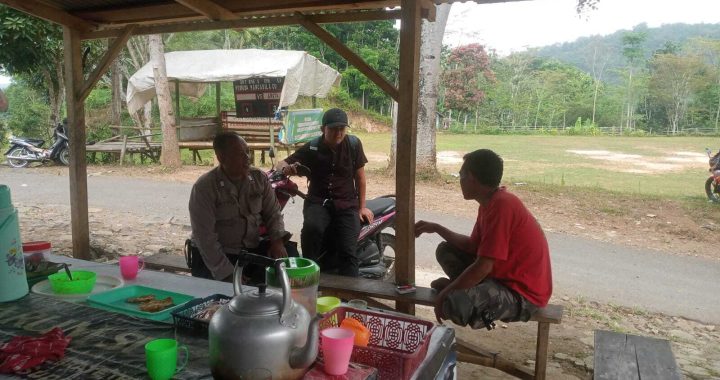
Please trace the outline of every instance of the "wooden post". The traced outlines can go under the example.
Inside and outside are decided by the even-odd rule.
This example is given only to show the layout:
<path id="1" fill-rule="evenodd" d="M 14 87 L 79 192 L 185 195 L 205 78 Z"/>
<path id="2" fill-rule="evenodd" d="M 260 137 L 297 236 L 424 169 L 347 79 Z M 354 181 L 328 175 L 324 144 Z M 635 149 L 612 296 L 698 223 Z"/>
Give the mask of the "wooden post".
<path id="1" fill-rule="evenodd" d="M 66 96 L 70 157 L 69 173 L 70 193 L 73 257 L 88 260 L 92 258 L 90 250 L 89 233 L 88 202 L 86 156 L 86 138 L 84 102 L 81 98 L 81 89 L 84 83 L 81 47 L 80 32 L 63 26 Z"/>
<path id="2" fill-rule="evenodd" d="M 177 125 L 180 118 L 180 88 L 179 90 L 180 83 L 177 79 L 173 82 L 175 82 L 175 111 L 176 119 L 177 119 L 176 123 Z"/>
<path id="3" fill-rule="evenodd" d="M 125 154 L 126 154 L 127 140 L 127 135 L 123 135 L 122 147 L 121 148 L 120 157 L 119 162 L 121 166 L 124 164 Z"/>
<path id="4" fill-rule="evenodd" d="M 545 322 L 538 322 L 538 329 L 535 364 L 534 377 L 537 380 L 545 380 L 546 376 L 547 355 L 549 339 L 549 334 L 550 324 Z"/>
<path id="5" fill-rule="evenodd" d="M 415 283 L 415 248 L 414 225 L 415 213 L 414 206 L 416 151 L 416 136 L 418 101 L 418 82 L 421 23 L 421 4 L 415 0 L 402 0 L 401 9 L 400 52 L 398 97 L 397 145 L 404 148 L 397 151 L 396 168 L 396 195 L 398 212 L 396 222 L 397 243 L 396 260 L 396 279 L 398 283 Z M 398 303 L 396 308 L 402 312 L 414 314 L 415 306 L 410 303 Z"/>
<path id="6" fill-rule="evenodd" d="M 216 94 L 216 108 L 218 120 L 218 125 L 220 124 L 221 112 L 221 82 L 216 82 L 215 90 Z"/>

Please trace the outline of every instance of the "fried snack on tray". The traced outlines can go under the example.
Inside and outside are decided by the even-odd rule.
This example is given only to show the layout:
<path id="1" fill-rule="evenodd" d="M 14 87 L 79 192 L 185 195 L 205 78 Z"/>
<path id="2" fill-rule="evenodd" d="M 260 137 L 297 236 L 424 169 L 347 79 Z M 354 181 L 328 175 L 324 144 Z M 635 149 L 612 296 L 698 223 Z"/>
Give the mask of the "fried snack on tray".
<path id="1" fill-rule="evenodd" d="M 143 303 L 147 302 L 156 301 L 157 300 L 155 295 L 149 294 L 150 295 L 146 295 L 137 297 L 133 297 L 126 299 L 126 302 L 131 303 Z"/>
<path id="2" fill-rule="evenodd" d="M 203 321 L 210 321 L 215 312 L 222 306 L 221 304 L 217 302 L 213 302 L 201 311 L 195 318 L 196 318 Z"/>
<path id="3" fill-rule="evenodd" d="M 157 312 L 165 309 L 173 305 L 173 301 L 171 296 L 166 298 L 161 300 L 156 300 L 148 302 L 141 303 L 139 309 L 146 312 Z"/>

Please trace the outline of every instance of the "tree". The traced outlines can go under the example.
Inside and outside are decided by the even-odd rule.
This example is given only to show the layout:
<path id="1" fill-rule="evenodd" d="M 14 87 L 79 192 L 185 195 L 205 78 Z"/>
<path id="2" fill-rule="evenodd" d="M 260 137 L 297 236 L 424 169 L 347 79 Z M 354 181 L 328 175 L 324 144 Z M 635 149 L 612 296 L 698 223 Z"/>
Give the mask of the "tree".
<path id="1" fill-rule="evenodd" d="M 6 112 L 8 108 L 8 102 L 7 98 L 1 88 L 0 90 L 0 112 Z"/>
<path id="2" fill-rule="evenodd" d="M 626 59 L 627 63 L 627 71 L 626 116 L 626 128 L 631 131 L 634 127 L 634 113 L 637 103 L 637 99 L 633 83 L 633 76 L 638 68 L 640 62 L 644 57 L 642 46 L 648 35 L 643 32 L 630 32 L 623 35 L 622 39 L 623 45 L 623 55 Z"/>
<path id="3" fill-rule="evenodd" d="M 591 69 L 594 84 L 593 93 L 592 118 L 591 117 L 592 124 L 595 124 L 595 120 L 598 94 L 602 83 L 602 79 L 610 57 L 610 50 L 609 46 L 605 45 L 600 38 L 594 37 L 589 47 L 590 51 L 586 53 L 586 58 Z"/>
<path id="4" fill-rule="evenodd" d="M 474 109 L 485 98 L 485 94 L 481 86 L 483 80 L 494 82 L 495 78 L 493 73 L 490 69 L 490 63 L 489 58 L 483 46 L 479 44 L 469 44 L 471 45 L 460 46 L 452 50 L 448 58 L 447 67 L 443 75 L 443 79 L 445 83 L 445 88 L 444 101 L 447 108 L 461 111 L 466 113 Z"/>
<path id="5" fill-rule="evenodd" d="M 720 115 L 720 40 L 703 38 L 697 38 L 690 41 L 690 48 L 691 53 L 701 56 L 705 63 L 709 65 L 711 69 L 709 73 L 708 73 L 712 79 L 714 84 L 714 92 L 717 99 L 715 103 L 716 105 L 714 115 L 714 126 L 716 133 L 719 131 Z"/>
<path id="6" fill-rule="evenodd" d="M 162 151 L 160 161 L 163 166 L 174 168 L 181 165 L 173 107 L 167 79 L 163 41 L 161 35 L 149 35 L 149 43 L 150 57 L 152 62 L 161 123 L 163 140 L 162 145 Z"/>
<path id="7" fill-rule="evenodd" d="M 651 97 L 663 107 L 667 116 L 669 124 L 668 132 L 675 134 L 681 130 L 680 124 L 684 117 L 693 95 L 699 88 L 707 83 L 706 75 L 706 67 L 701 58 L 697 56 L 681 56 L 673 54 L 656 54 L 652 61 L 652 71 L 650 82 L 650 89 Z"/>

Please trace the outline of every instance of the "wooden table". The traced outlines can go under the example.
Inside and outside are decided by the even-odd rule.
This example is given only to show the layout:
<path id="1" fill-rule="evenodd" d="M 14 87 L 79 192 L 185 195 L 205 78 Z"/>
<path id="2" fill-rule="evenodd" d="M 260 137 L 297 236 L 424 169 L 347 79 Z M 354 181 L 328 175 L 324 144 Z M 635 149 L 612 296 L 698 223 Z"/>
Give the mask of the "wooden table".
<path id="1" fill-rule="evenodd" d="M 72 339 L 64 358 L 59 362 L 47 364 L 22 376 L 0 376 L 0 378 L 17 378 L 44 379 L 52 377 L 65 379 L 74 377 L 80 379 L 131 379 L 144 378 L 146 374 L 144 350 L 145 343 L 155 338 L 174 338 L 189 348 L 190 356 L 188 366 L 174 378 L 181 379 L 212 379 L 208 363 L 208 344 L 206 336 L 198 337 L 176 329 L 171 324 L 132 317 L 90 307 L 83 303 L 71 303 L 55 297 L 31 293 L 19 300 L 0 304 L 0 341 L 4 342 L 16 335 L 37 335 L 59 325 Z M 163 272 L 141 271 L 134 281 L 125 281 L 125 285 L 143 285 L 201 297 L 216 294 L 232 295 L 232 284 Z M 444 326 L 438 326 L 431 339 L 427 355 L 413 378 L 434 380 L 454 346 L 454 331 Z M 86 261 L 50 254 L 49 261 L 70 263 L 73 270 L 86 269 L 102 274 L 120 277 L 119 266 Z"/>

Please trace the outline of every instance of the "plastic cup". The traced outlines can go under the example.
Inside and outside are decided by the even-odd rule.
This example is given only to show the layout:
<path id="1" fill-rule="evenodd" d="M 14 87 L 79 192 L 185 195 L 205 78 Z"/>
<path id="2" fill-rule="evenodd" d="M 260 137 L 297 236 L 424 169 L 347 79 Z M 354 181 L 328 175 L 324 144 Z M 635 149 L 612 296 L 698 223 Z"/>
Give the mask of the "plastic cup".
<path id="1" fill-rule="evenodd" d="M 189 355 L 186 345 L 179 345 L 175 339 L 156 339 L 149 342 L 145 345 L 146 361 L 146 365 L 149 376 L 152 380 L 166 380 L 170 379 L 184 368 L 187 363 Z M 177 369 L 177 359 L 178 349 L 185 351 L 185 356 L 182 364 Z"/>
<path id="2" fill-rule="evenodd" d="M 364 310 L 367 309 L 368 303 L 367 305 L 367 301 L 360 299 L 353 299 L 348 301 L 348 306 L 358 309 Z"/>
<path id="3" fill-rule="evenodd" d="M 331 311 L 341 305 L 341 301 L 339 298 L 331 296 L 325 296 L 317 299 L 316 304 L 316 312 L 323 314 Z"/>
<path id="4" fill-rule="evenodd" d="M 119 261 L 120 269 L 123 279 L 128 280 L 132 280 L 136 278 L 139 271 L 144 270 L 144 260 L 143 260 L 137 256 L 120 256 Z"/>
<path id="5" fill-rule="evenodd" d="M 324 369 L 327 374 L 332 375 L 343 375 L 347 372 L 353 349 L 354 337 L 354 331 L 342 328 L 329 328 L 321 331 L 321 344 L 324 360 Z"/>

